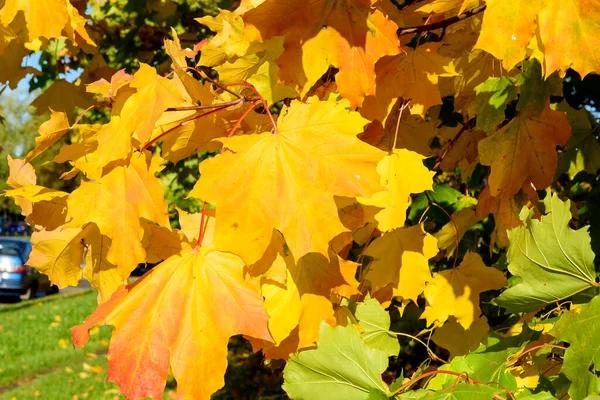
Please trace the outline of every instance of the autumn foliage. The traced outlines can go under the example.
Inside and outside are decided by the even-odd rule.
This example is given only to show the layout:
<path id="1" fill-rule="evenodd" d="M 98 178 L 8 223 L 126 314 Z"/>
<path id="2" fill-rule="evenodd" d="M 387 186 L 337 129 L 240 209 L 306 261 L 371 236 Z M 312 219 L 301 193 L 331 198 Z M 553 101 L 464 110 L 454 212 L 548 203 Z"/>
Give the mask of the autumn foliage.
<path id="1" fill-rule="evenodd" d="M 164 76 L 143 61 L 135 71 L 122 70 L 84 86 L 96 102 L 80 112 L 50 110 L 49 120 L 40 126 L 36 146 L 23 160 L 11 158 L 8 196 L 13 197 L 34 229 L 30 263 L 60 287 L 76 285 L 83 275 L 98 292 L 98 309 L 72 331 L 74 345 L 85 346 L 90 328 L 104 323 L 114 327 L 109 353 L 109 377 L 129 399 L 161 398 L 169 372 L 175 377 L 179 399 L 207 399 L 224 385 L 228 340 L 241 334 L 268 359 L 286 359 L 283 389 L 293 399 L 582 399 L 599 392 L 600 300 L 594 251 L 597 243 L 584 226 L 596 197 L 581 200 L 583 190 L 592 193 L 596 171 L 600 154 L 595 121 L 586 110 L 569 103 L 562 87 L 567 73 L 600 73 L 600 4 L 594 0 L 429 0 L 410 2 L 357 0 L 315 1 L 243 0 L 235 10 L 196 19 L 215 34 L 192 48 L 183 48 L 176 30 L 163 44 L 171 60 L 171 71 Z M 12 84 L 27 73 L 16 60 L 61 35 L 83 49 L 94 49 L 84 18 L 68 0 L 46 0 L 48 14 L 41 13 L 36 0 L 5 0 L 0 12 L 0 81 Z M 203 212 L 170 214 L 159 175 L 166 166 L 199 154 L 208 154 L 199 165 L 200 176 L 187 196 L 199 200 Z M 72 137 L 53 161 L 71 166 L 61 179 L 81 179 L 71 194 L 38 186 L 31 161 L 66 135 Z M 134 283 L 127 285 L 132 270 L 141 263 L 160 263 Z M 105 108 L 110 118 L 103 124 L 83 123 L 93 108 Z M 40 104 L 53 103 L 46 92 Z M 402 364 L 410 356 L 418 365 Z"/>

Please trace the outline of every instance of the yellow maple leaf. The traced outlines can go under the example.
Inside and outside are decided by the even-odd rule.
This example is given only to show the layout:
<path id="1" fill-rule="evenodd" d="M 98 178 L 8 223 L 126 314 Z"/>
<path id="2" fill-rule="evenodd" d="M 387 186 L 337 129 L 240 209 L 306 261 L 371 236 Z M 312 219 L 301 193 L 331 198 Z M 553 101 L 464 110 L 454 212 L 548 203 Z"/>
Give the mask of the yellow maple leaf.
<path id="1" fill-rule="evenodd" d="M 89 339 L 89 329 L 96 325 L 105 324 L 113 325 L 114 329 L 109 351 L 109 369 L 108 380 L 118 384 L 123 392 L 130 398 L 161 397 L 170 367 L 177 381 L 178 395 L 182 398 L 207 399 L 225 383 L 223 378 L 227 365 L 227 344 L 230 337 L 236 334 L 243 334 L 267 341 L 272 340 L 267 327 L 268 316 L 264 310 L 263 301 L 256 286 L 243 279 L 243 261 L 233 254 L 216 251 L 213 247 L 202 247 L 196 250 L 185 250 L 179 255 L 171 257 L 134 284 L 118 290 L 109 301 L 98 306 L 95 312 L 81 325 L 72 328 L 74 343 L 81 348 Z"/>
<path id="2" fill-rule="evenodd" d="M 239 255 L 250 265 L 261 258 L 270 241 L 274 228 L 282 232 L 294 257 L 298 259 L 310 252 L 328 253 L 329 241 L 346 230 L 339 220 L 336 205 L 333 196 L 370 196 L 380 188 L 375 166 L 384 155 L 381 151 L 362 142 L 356 137 L 366 122 L 359 114 L 348 110 L 348 102 L 323 101 L 312 98 L 305 104 L 296 101 L 283 109 L 277 124 L 277 134 L 265 133 L 220 139 L 227 151 L 200 164 L 201 177 L 189 195 L 217 205 L 214 242 L 217 247 Z"/>
<path id="3" fill-rule="evenodd" d="M 450 358 L 467 354 L 479 347 L 480 343 L 488 337 L 490 329 L 486 317 L 482 316 L 475 320 L 470 327 L 466 329 L 456 321 L 455 317 L 451 316 L 447 322 L 442 326 L 435 329 L 432 339 L 436 344 L 446 349 L 450 352 Z"/>
<path id="4" fill-rule="evenodd" d="M 69 286 L 77 286 L 82 276 L 82 271 L 80 266 L 83 262 L 84 256 L 85 244 L 82 240 L 87 232 L 92 229 L 89 225 L 79 228 L 59 228 L 53 231 L 40 230 L 33 233 L 31 239 L 33 247 L 29 257 L 28 264 L 48 276 L 52 283 L 61 288 Z"/>
<path id="5" fill-rule="evenodd" d="M 37 181 L 37 178 L 35 170 L 32 165 L 28 162 L 24 160 L 20 159 L 13 159 L 10 154 L 7 157 L 9 169 L 9 176 L 6 182 L 10 188 L 15 189 L 26 186 L 31 185 L 35 185 Z"/>
<path id="6" fill-rule="evenodd" d="M 370 198 L 357 198 L 363 204 L 384 208 L 374 216 L 378 223 L 378 227 L 380 231 L 386 232 L 404 225 L 406 218 L 406 212 L 409 206 L 410 194 L 422 192 L 426 190 L 432 190 L 433 177 L 436 173 L 427 169 L 423 164 L 425 157 L 417 153 L 404 149 L 394 149 L 392 153 L 381 160 L 377 167 L 377 171 L 381 177 L 381 184 L 386 190 L 376 193 Z"/>
<path id="7" fill-rule="evenodd" d="M 480 36 L 475 47 L 486 51 L 501 61 L 504 68 L 510 70 L 525 58 L 527 47 L 536 30 L 536 17 L 543 5 L 543 0 L 486 0 L 487 7 L 484 13 Z"/>
<path id="8" fill-rule="evenodd" d="M 443 228 L 434 235 L 438 239 L 438 248 L 447 250 L 448 254 L 451 255 L 456 248 L 456 243 L 460 241 L 468 229 L 469 228 L 481 219 L 476 214 L 475 208 L 470 207 L 458 211 L 452 214 L 452 220 L 442 227 Z"/>
<path id="9" fill-rule="evenodd" d="M 434 324 L 441 325 L 451 316 L 456 317 L 456 321 L 465 329 L 469 329 L 473 323 L 481 316 L 481 310 L 479 304 L 479 294 L 486 291 L 502 289 L 507 283 L 504 273 L 492 267 L 486 267 L 479 254 L 468 252 L 459 267 L 433 274 L 433 279 L 424 290 L 424 295 L 427 301 L 427 305 L 421 317 L 427 320 L 428 325 Z"/>
<path id="10" fill-rule="evenodd" d="M 330 65 L 340 68 L 335 80 L 342 97 L 349 99 L 352 107 L 360 106 L 365 96 L 375 94 L 375 64 L 382 56 L 398 54 L 399 48 L 399 41 L 396 34 L 397 25 L 388 19 L 384 13 L 379 10 L 375 1 L 361 1 L 345 0 L 333 3 L 323 0 L 307 3 L 303 1 L 291 1 L 283 3 L 272 0 L 267 0 L 246 12 L 243 16 L 245 23 L 258 30 L 264 40 L 283 35 L 285 51 L 278 61 L 283 82 L 293 84 L 303 96 L 326 71 Z"/>
<path id="11" fill-rule="evenodd" d="M 34 227 L 43 227 L 47 230 L 53 230 L 65 223 L 67 211 L 67 201 L 68 193 L 36 185 L 27 185 L 19 188 L 5 191 L 5 195 L 13 198 L 18 205 L 22 208 L 22 215 L 26 216 L 26 222 Z"/>
<path id="12" fill-rule="evenodd" d="M 29 161 L 47 149 L 64 135 L 70 128 L 67 115 L 63 112 L 57 112 L 51 109 L 51 115 L 50 119 L 42 124 L 38 130 L 39 136 L 35 138 L 36 144 L 35 148 L 27 154 L 26 160 Z"/>
<path id="13" fill-rule="evenodd" d="M 386 233 L 372 242 L 365 251 L 366 255 L 374 258 L 368 269 L 365 278 L 371 282 L 373 293 L 391 283 L 393 287 L 393 296 L 399 296 L 406 300 L 416 301 L 418 296 L 422 293 L 431 278 L 431 274 L 427 261 L 438 253 L 437 242 L 435 238 L 424 231 L 420 224 L 415 226 L 397 229 Z"/>
<path id="14" fill-rule="evenodd" d="M 96 182 L 83 181 L 79 187 L 69 195 L 68 204 L 69 227 L 79 227 L 91 222 L 96 223 L 102 234 L 113 240 L 106 259 L 111 263 L 117 265 L 120 276 L 125 280 L 138 263 L 146 261 L 146 253 L 141 243 L 144 232 L 139 218 L 144 218 L 156 222 L 165 227 L 169 226 L 166 204 L 160 180 L 154 176 L 160 169 L 160 158 L 146 153 L 134 153 L 131 157 L 130 164 L 116 167 Z"/>

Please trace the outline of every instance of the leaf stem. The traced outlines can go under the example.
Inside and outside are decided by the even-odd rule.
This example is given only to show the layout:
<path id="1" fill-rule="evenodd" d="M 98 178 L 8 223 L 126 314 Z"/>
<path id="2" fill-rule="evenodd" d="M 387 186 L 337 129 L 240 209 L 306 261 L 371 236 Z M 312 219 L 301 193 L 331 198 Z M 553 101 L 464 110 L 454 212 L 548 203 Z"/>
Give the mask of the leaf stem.
<path id="1" fill-rule="evenodd" d="M 448 27 L 448 26 L 461 21 L 465 19 L 473 16 L 482 12 L 486 9 L 487 5 L 483 3 L 483 5 L 477 7 L 466 11 L 461 14 L 438 22 L 431 24 L 399 28 L 396 34 L 399 36 L 407 34 L 411 34 L 430 31 Z"/>
<path id="2" fill-rule="evenodd" d="M 226 105 L 221 107 L 215 108 L 205 113 L 194 115 L 186 119 L 182 122 L 171 128 L 166 130 L 143 146 L 141 149 L 142 151 L 146 149 L 157 142 L 165 136 L 170 133 L 176 129 L 181 127 L 185 125 L 190 122 L 200 118 L 217 112 L 225 109 L 230 106 Z"/>
<path id="3" fill-rule="evenodd" d="M 261 102 L 268 116 L 269 117 L 273 127 L 273 133 L 276 134 L 278 133 L 276 124 L 274 119 L 269 109 L 268 105 L 263 97 L 258 91 L 252 84 L 248 83 L 240 82 L 242 83 L 233 83 L 226 85 L 227 87 L 232 86 L 241 86 L 249 88 L 251 90 L 257 95 Z"/>
<path id="4" fill-rule="evenodd" d="M 454 227 L 456 232 L 455 239 L 456 252 L 454 257 L 453 268 L 453 270 L 456 266 L 458 258 L 459 244 L 460 240 L 459 239 L 459 232 L 458 227 L 452 217 L 443 207 L 436 203 L 432 201 L 427 193 L 428 192 L 424 192 L 429 202 L 429 204 L 440 209 L 449 219 L 452 223 Z"/>
<path id="5" fill-rule="evenodd" d="M 400 107 L 399 114 L 396 125 L 394 139 L 393 145 L 389 151 L 389 154 L 392 154 L 395 148 L 396 148 L 397 140 L 399 129 L 399 127 L 404 109 L 407 107 L 410 102 L 410 99 L 405 101 L 403 100 L 401 105 Z"/>
<path id="6" fill-rule="evenodd" d="M 203 205 L 201 217 L 199 234 L 196 246 L 195 245 L 195 250 L 199 249 L 201 246 L 202 241 L 204 237 L 205 229 L 204 223 L 206 215 L 206 210 L 207 202 L 205 201 L 204 200 Z"/>
<path id="7" fill-rule="evenodd" d="M 430 376 L 438 374 L 446 374 L 455 376 L 460 377 L 464 379 L 469 383 L 476 384 L 482 384 L 481 382 L 469 377 L 467 374 L 453 371 L 445 370 L 432 370 L 424 373 L 410 380 L 404 384 L 399 387 L 391 393 L 393 396 L 399 393 L 405 389 L 411 386 L 418 381 Z M 494 399 L 497 400 L 503 400 L 501 396 L 495 394 Z"/>
<path id="8" fill-rule="evenodd" d="M 388 329 L 387 333 L 391 335 L 402 336 L 413 339 L 421 344 L 425 347 L 426 347 L 428 353 L 431 359 L 432 359 L 443 364 L 447 364 L 447 361 L 444 360 L 437 356 L 426 343 L 417 337 L 406 333 L 390 331 Z"/>
<path id="9" fill-rule="evenodd" d="M 252 102 L 252 105 L 246 109 L 237 121 L 229 132 L 227 136 L 228 137 L 234 136 L 233 135 L 236 130 L 241 124 L 248 114 L 255 108 L 256 104 Z"/>
<path id="10" fill-rule="evenodd" d="M 505 365 L 510 365 L 512 364 L 525 355 L 536 350 L 546 347 L 554 348 L 566 351 L 567 347 L 545 343 L 540 345 L 534 346 L 513 357 L 506 361 Z"/>

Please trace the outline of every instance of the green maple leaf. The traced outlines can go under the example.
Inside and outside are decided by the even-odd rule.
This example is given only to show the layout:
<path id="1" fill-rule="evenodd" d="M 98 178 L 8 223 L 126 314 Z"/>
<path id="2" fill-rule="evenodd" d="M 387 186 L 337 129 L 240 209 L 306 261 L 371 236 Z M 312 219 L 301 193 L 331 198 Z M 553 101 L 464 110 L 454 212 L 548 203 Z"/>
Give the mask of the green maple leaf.
<path id="1" fill-rule="evenodd" d="M 388 359 L 385 353 L 367 346 L 357 331 L 352 325 L 332 327 L 325 322 L 321 321 L 319 342 L 316 349 L 303 351 L 292 354 L 284 370 L 284 381 L 283 388 L 291 399 L 313 399 L 368 400 L 384 398 L 389 391 L 381 376 L 388 366 Z"/>
<path id="2" fill-rule="evenodd" d="M 571 311 L 562 315 L 550 333 L 560 340 L 570 343 L 570 347 L 566 350 L 561 371 L 572 383 L 568 393 L 575 400 L 586 398 L 587 395 L 598 391 L 600 383 L 599 379 L 593 372 L 600 370 L 600 296 L 595 296 L 591 302 L 581 307 L 580 313 Z M 593 365 L 591 373 L 589 369 Z"/>
<path id="3" fill-rule="evenodd" d="M 359 326 L 362 331 L 362 336 L 365 343 L 371 347 L 384 352 L 389 356 L 397 356 L 400 350 L 400 346 L 396 336 L 389 332 L 390 322 L 390 317 L 377 300 L 369 298 L 363 303 L 357 305 L 356 313 L 356 317 L 359 321 Z"/>
<path id="4" fill-rule="evenodd" d="M 555 195 L 547 203 L 548 214 L 542 217 L 540 221 L 532 219 L 532 213 L 521 212 L 521 217 L 525 224 L 508 232 L 510 243 L 507 256 L 509 264 L 508 269 L 514 275 L 520 277 L 521 281 L 501 294 L 495 301 L 499 305 L 513 312 L 522 312 L 533 311 L 540 307 L 569 297 L 597 285 L 594 264 L 594 254 L 591 248 L 588 226 L 576 231 L 568 227 L 571 216 L 569 201 L 563 202 Z"/>
<path id="5" fill-rule="evenodd" d="M 505 110 L 508 102 L 512 101 L 517 99 L 517 92 L 514 83 L 509 79 L 504 76 L 499 78 L 490 78 L 480 85 L 475 88 L 477 95 L 474 104 L 475 112 L 477 116 L 476 126 L 488 133 L 494 132 L 499 124 L 505 119 Z"/>

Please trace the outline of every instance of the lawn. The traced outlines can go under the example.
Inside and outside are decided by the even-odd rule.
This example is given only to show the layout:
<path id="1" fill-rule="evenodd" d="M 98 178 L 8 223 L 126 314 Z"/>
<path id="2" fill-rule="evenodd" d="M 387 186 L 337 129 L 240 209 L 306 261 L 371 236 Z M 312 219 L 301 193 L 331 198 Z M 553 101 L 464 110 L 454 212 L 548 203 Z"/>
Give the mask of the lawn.
<path id="1" fill-rule="evenodd" d="M 107 370 L 106 354 L 110 338 L 111 327 L 94 328 L 90 332 L 90 340 L 83 350 L 74 349 L 71 343 L 70 327 L 82 322 L 96 307 L 96 294 L 90 291 L 63 295 L 58 295 L 6 306 L 0 308 L 0 400 L 25 400 L 32 399 L 69 400 L 124 399 L 116 385 L 106 382 Z M 280 388 L 281 380 L 281 369 L 266 365 L 260 355 L 253 354 L 247 342 L 238 336 L 230 341 L 229 366 L 225 379 L 228 385 L 213 396 L 213 399 L 274 399 L 285 398 Z M 174 398 L 175 382 L 170 376 L 163 399 Z"/>

